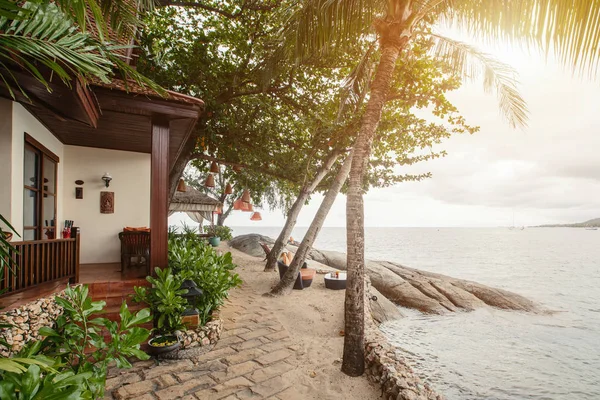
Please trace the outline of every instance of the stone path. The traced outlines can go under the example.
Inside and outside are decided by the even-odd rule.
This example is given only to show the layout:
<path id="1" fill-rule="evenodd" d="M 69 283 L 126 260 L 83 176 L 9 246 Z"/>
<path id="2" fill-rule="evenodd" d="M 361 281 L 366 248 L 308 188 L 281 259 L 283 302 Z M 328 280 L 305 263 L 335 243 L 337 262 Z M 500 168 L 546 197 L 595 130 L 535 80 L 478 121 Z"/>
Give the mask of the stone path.
<path id="1" fill-rule="evenodd" d="M 277 310 L 265 307 L 265 300 L 245 286 L 233 291 L 229 300 L 222 310 L 221 315 L 224 321 L 224 328 L 219 343 L 210 351 L 187 360 L 163 360 L 157 367 L 152 360 L 135 363 L 132 369 L 118 371 L 116 376 L 108 377 L 107 382 L 105 399 L 125 400 L 129 399 L 144 400 L 190 399 L 201 400 L 223 399 L 227 400 L 256 399 L 284 399 L 301 398 L 293 387 L 296 353 L 301 349 L 295 345 L 275 314 Z"/>

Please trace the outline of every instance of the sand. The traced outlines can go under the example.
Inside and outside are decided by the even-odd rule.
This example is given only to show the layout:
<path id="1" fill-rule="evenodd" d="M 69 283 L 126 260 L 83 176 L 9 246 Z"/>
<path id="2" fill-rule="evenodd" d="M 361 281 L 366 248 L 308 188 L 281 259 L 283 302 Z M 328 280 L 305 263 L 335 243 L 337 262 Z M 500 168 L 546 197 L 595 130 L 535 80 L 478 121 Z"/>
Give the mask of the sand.
<path id="1" fill-rule="evenodd" d="M 290 295 L 273 299 L 266 298 L 270 308 L 276 309 L 279 320 L 287 330 L 298 349 L 294 362 L 298 368 L 294 377 L 293 394 L 283 400 L 306 399 L 380 399 L 381 389 L 367 380 L 365 376 L 353 378 L 347 376 L 340 371 L 343 348 L 343 337 L 339 334 L 344 328 L 344 291 L 329 290 L 325 288 L 322 275 L 317 275 L 311 287 L 304 290 L 293 290 Z M 275 272 L 263 272 L 264 266 L 263 258 L 251 256 L 230 247 L 223 242 L 218 249 L 231 252 L 234 262 L 239 266 L 236 270 L 247 286 L 257 293 L 262 294 L 268 292 L 279 280 L 279 274 Z M 326 270 L 334 270 L 317 262 L 309 262 L 309 267 Z"/>

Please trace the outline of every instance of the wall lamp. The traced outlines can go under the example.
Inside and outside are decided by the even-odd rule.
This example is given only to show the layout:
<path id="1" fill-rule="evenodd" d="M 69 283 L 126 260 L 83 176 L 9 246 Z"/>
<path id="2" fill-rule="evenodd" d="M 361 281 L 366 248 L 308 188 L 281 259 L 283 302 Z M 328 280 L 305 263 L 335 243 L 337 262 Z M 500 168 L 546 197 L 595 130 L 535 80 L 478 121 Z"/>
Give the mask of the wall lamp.
<path id="1" fill-rule="evenodd" d="M 102 176 L 102 180 L 105 182 L 105 185 L 108 189 L 111 179 L 112 181 L 112 176 L 107 172 Z"/>

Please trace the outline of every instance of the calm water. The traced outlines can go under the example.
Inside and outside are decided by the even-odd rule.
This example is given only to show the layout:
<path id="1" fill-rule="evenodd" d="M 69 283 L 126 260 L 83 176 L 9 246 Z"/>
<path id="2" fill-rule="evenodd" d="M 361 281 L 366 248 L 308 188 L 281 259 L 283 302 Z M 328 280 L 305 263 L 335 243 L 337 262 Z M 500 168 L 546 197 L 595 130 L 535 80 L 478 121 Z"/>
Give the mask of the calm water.
<path id="1" fill-rule="evenodd" d="M 446 316 L 430 316 L 402 309 L 409 317 L 384 326 L 383 330 L 404 353 L 416 371 L 434 387 L 451 399 L 552 399 L 595 400 L 600 398 L 600 231 L 562 228 L 529 229 L 514 231 L 503 228 L 371 228 L 366 231 L 368 258 L 396 261 L 413 267 L 475 281 L 519 293 L 557 312 L 549 317 L 489 309 Z M 345 251 L 345 230 L 341 228 L 324 228 L 315 248 Z M 256 232 L 275 237 L 278 233 L 278 228 L 235 228 L 235 235 Z M 294 232 L 294 238 L 299 241 L 306 230 L 301 228 Z"/>

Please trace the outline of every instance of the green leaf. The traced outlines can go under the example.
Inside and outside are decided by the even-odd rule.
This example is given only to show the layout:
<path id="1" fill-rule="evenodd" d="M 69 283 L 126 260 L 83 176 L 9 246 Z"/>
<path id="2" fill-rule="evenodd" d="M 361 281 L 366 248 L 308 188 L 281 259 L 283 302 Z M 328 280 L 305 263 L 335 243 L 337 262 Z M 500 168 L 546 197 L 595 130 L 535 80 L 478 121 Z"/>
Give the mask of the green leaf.
<path id="1" fill-rule="evenodd" d="M 4 380 L 0 380 L 0 399 L 5 400 L 16 400 L 17 398 L 16 394 L 15 385 L 13 382 L 9 382 Z"/>
<path id="2" fill-rule="evenodd" d="M 46 326 L 39 328 L 39 334 L 44 337 L 60 337 L 60 335 L 53 329 L 49 327 L 44 327 Z"/>
<path id="3" fill-rule="evenodd" d="M 0 370 L 3 371 L 11 372 L 16 373 L 21 373 L 26 371 L 27 369 L 20 364 L 10 359 L 4 358 L 0 358 Z"/>
<path id="4" fill-rule="evenodd" d="M 39 365 L 30 365 L 26 372 L 24 374 L 22 378 L 21 392 L 28 398 L 33 398 L 38 391 L 40 386 L 41 376 L 41 371 Z"/>

